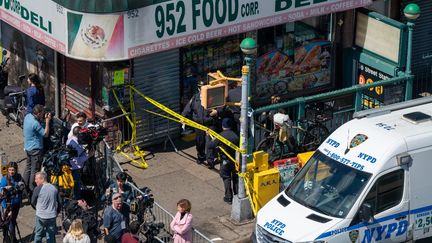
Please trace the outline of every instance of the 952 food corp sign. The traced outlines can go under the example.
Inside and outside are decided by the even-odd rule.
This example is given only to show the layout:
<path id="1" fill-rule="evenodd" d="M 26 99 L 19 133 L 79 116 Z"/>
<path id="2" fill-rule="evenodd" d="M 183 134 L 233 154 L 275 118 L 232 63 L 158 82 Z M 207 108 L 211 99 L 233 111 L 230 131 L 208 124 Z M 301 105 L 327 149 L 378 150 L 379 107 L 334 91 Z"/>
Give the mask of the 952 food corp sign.
<path id="1" fill-rule="evenodd" d="M 128 47 L 128 54 L 129 58 L 145 55 L 216 38 L 232 35 L 311 17 L 360 7 L 370 4 L 372 0 L 174 0 L 129 11 L 125 15 L 125 40 Z"/>

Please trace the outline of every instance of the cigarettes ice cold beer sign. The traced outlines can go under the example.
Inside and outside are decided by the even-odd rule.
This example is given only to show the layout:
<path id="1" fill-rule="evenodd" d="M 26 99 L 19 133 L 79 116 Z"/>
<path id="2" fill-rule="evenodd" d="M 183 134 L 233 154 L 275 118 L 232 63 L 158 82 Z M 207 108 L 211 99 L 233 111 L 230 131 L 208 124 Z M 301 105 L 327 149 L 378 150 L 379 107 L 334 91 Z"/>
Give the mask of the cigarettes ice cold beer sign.
<path id="1" fill-rule="evenodd" d="M 176 48 L 203 41 L 236 34 L 320 15 L 361 7 L 370 4 L 373 0 L 170 0 L 125 12 L 108 14 L 97 14 L 81 13 L 64 8 L 60 5 L 50 0 L 39 1 L 29 0 L 0 0 L 0 19 L 26 34 L 52 48 L 68 56 L 79 59 L 93 61 L 111 61 L 127 59 Z M 63 29 L 67 25 L 67 32 Z"/>
<path id="2" fill-rule="evenodd" d="M 165 2 L 128 12 L 126 28 L 131 37 L 128 52 L 129 57 L 134 57 L 170 49 L 190 44 L 258 29 L 307 18 L 364 6 L 370 4 L 372 0 L 179 0 Z"/>

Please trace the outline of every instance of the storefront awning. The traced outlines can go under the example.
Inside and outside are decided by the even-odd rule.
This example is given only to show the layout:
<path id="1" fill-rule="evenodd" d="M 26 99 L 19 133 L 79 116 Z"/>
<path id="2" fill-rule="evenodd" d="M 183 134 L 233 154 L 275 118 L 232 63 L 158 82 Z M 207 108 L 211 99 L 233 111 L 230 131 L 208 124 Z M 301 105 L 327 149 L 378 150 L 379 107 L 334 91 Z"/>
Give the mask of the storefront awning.
<path id="1" fill-rule="evenodd" d="M 0 19 L 20 31 L 53 49 L 70 57 L 88 61 L 112 61 L 123 60 L 177 48 L 188 45 L 265 28 L 312 17 L 362 7 L 372 3 L 372 0 L 345 0 L 285 1 L 254 0 L 217 1 L 163 0 L 47 0 L 43 2 L 31 0 L 20 0 L 20 9 L 14 5 L 16 1 L 0 1 Z"/>
<path id="2" fill-rule="evenodd" d="M 87 13 L 110 13 L 121 12 L 144 7 L 154 4 L 164 2 L 169 0 L 54 0 L 52 1 L 68 9 L 80 12 Z"/>

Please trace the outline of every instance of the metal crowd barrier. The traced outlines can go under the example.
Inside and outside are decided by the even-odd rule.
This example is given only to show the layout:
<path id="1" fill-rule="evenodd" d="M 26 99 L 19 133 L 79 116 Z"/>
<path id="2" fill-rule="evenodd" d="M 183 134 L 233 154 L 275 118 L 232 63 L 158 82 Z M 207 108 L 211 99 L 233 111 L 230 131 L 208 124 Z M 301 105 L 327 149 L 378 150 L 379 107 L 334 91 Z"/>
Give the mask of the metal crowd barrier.
<path id="1" fill-rule="evenodd" d="M 170 228 L 170 224 L 174 216 L 155 201 L 153 206 L 152 211 L 156 218 L 155 222 L 164 224 L 164 232 L 161 231 L 162 234 L 156 239 L 160 242 L 168 243 L 173 242 L 172 237 L 173 233 Z M 104 140 L 104 157 L 107 161 L 106 166 L 106 176 L 109 180 L 113 179 L 114 175 L 120 172 L 124 172 L 119 162 L 115 159 L 113 151 L 109 145 Z M 194 243 L 207 243 L 212 242 L 210 239 L 194 228 L 192 235 Z M 135 196 L 139 194 L 144 195 L 145 193 L 143 192 L 132 183 L 128 182 L 131 187 Z M 171 237 L 166 237 L 167 232 Z"/>

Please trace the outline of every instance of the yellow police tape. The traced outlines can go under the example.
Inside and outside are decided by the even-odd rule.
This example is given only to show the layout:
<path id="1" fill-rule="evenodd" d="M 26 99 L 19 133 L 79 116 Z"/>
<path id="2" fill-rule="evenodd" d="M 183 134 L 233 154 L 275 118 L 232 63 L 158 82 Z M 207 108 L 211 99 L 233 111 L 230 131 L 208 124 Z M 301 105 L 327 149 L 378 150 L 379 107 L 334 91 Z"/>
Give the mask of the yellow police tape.
<path id="1" fill-rule="evenodd" d="M 179 120 L 171 119 L 171 120 L 188 125 L 189 126 L 204 131 L 210 135 L 216 138 L 231 148 L 240 153 L 245 153 L 247 149 L 241 149 L 236 145 L 232 143 L 228 140 L 217 133 L 211 129 L 205 126 L 191 120 L 179 114 L 160 103 L 143 94 L 134 87 L 130 86 L 131 89 L 142 97 L 149 102 L 161 110 L 178 119 Z M 159 115 L 163 116 L 163 115 L 155 113 L 152 113 Z"/>
<path id="2" fill-rule="evenodd" d="M 246 153 L 246 149 L 242 149 L 217 133 L 211 129 L 205 126 L 191 120 L 179 114 L 160 103 L 143 94 L 134 87 L 130 85 L 128 85 L 131 91 L 133 91 L 138 94 L 143 98 L 156 107 L 174 117 L 171 117 L 145 109 L 142 109 L 147 112 L 173 121 L 184 124 L 191 127 L 201 130 L 205 132 L 211 136 L 217 139 L 237 152 L 241 154 Z M 238 173 L 239 176 L 245 180 L 246 193 L 250 202 L 253 213 L 256 215 L 257 211 L 255 206 L 253 203 L 251 192 L 250 179 L 247 173 Z M 125 115 L 132 128 L 136 130 L 136 126 L 134 122 L 129 118 L 126 111 L 120 102 L 113 89 L 114 96 L 122 111 Z M 226 154 L 229 159 L 234 162 L 236 167 L 237 171 L 239 170 L 239 162 L 229 155 L 226 150 L 219 146 L 222 152 Z M 130 159 L 134 162 L 127 154 L 120 151 L 122 155 Z M 237 81 L 241 81 L 241 79 L 231 79 Z M 145 163 L 145 168 L 147 168 L 147 163 Z M 121 144 L 118 148 L 125 145 Z M 144 158 L 141 159 L 145 162 Z M 224 78 L 227 78 L 221 74 Z M 132 99 L 130 103 L 133 103 Z"/>
<path id="3" fill-rule="evenodd" d="M 145 169 L 149 167 L 145 159 L 145 152 L 140 150 L 139 146 L 134 145 L 136 138 L 136 123 L 134 118 L 131 119 L 119 99 L 114 89 L 112 89 L 114 97 L 120 108 L 123 114 L 126 118 L 131 127 L 132 132 L 131 139 L 122 143 L 116 147 L 116 152 L 117 152 L 128 159 L 132 162 L 138 164 L 141 168 Z M 140 158 L 140 161 L 135 159 L 131 157 L 127 154 L 122 151 L 122 147 L 129 145 L 129 143 L 132 147 L 134 155 Z M 132 111 L 134 108 L 134 104 L 133 97 L 134 96 L 130 95 L 130 103 Z"/>

